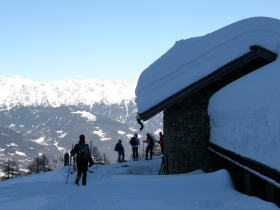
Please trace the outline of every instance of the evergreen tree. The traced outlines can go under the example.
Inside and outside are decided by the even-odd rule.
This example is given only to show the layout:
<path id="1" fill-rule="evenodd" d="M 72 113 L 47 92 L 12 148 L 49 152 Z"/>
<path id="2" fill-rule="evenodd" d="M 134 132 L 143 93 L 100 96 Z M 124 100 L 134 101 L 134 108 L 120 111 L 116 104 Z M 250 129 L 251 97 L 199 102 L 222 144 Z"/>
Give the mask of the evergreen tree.
<path id="1" fill-rule="evenodd" d="M 42 155 L 34 158 L 32 162 L 28 166 L 28 174 L 33 174 L 43 172 L 51 171 L 51 170 L 48 159 L 46 157 L 43 153 Z"/>
<path id="2" fill-rule="evenodd" d="M 97 164 L 108 164 L 110 163 L 108 157 L 106 153 L 103 153 L 101 156 L 101 154 L 96 146 L 92 146 L 92 150 L 91 154 L 94 162 Z"/>
<path id="3" fill-rule="evenodd" d="M 101 163 L 101 154 L 96 146 L 92 146 L 92 157 L 94 162 L 97 163 Z"/>
<path id="4" fill-rule="evenodd" d="M 11 178 L 18 177 L 20 175 L 19 168 L 16 162 L 12 161 L 13 160 L 9 160 L 5 162 L 4 161 L 4 166 L 2 171 L 4 174 L 4 176 L 2 176 L 2 180 L 10 179 Z"/>
<path id="5" fill-rule="evenodd" d="M 109 162 L 108 157 L 106 153 L 103 153 L 102 156 L 102 164 L 110 164 L 110 160 Z"/>
<path id="6" fill-rule="evenodd" d="M 33 158 L 33 161 L 29 164 L 27 168 L 28 170 L 28 174 L 40 173 L 39 172 L 39 157 L 37 157 Z"/>
<path id="7" fill-rule="evenodd" d="M 42 170 L 43 172 L 47 172 L 52 170 L 50 166 L 49 161 L 45 155 L 43 153 L 41 157 Z"/>

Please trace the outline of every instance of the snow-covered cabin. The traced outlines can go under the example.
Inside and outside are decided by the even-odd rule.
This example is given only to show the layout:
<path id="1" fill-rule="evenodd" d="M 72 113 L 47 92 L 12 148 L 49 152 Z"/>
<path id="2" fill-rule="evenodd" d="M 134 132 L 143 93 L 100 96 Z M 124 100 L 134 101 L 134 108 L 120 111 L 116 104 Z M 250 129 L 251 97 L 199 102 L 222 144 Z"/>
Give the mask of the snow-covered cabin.
<path id="1" fill-rule="evenodd" d="M 139 118 L 145 121 L 157 114 L 163 111 L 164 116 L 163 119 L 164 124 L 163 129 L 165 137 L 165 149 L 168 159 L 168 169 L 169 173 L 185 173 L 198 169 L 202 169 L 207 172 L 218 169 L 219 165 L 215 157 L 209 150 L 209 145 L 212 141 L 211 132 L 211 122 L 215 116 L 208 116 L 209 99 L 217 92 L 245 75 L 250 76 L 251 73 L 275 61 L 279 52 L 280 44 L 280 20 L 263 17 L 255 17 L 242 20 L 201 37 L 198 37 L 185 40 L 177 41 L 174 46 L 156 61 L 143 71 L 139 78 L 135 92 Z M 214 138 L 220 138 L 217 134 Z M 235 133 L 228 133 L 229 136 Z"/>

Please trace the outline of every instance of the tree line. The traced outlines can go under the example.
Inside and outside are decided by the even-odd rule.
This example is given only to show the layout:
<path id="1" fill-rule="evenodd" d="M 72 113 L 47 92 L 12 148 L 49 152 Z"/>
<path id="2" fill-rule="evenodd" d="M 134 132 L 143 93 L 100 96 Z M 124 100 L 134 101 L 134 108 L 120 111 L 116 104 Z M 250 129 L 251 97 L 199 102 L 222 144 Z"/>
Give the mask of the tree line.
<path id="1" fill-rule="evenodd" d="M 33 174 L 47 172 L 53 170 L 50 165 L 50 163 L 48 159 L 44 154 L 41 155 L 36 157 L 34 157 L 32 162 L 28 164 L 26 173 L 20 171 L 17 163 L 13 160 L 8 160 L 3 163 L 1 169 L 2 167 L 2 171 L 3 175 L 0 178 L 2 179 L 0 180 L 5 180 L 9 179 L 26 175 L 31 175 Z M 110 164 L 110 162 L 106 153 L 101 154 L 96 146 L 92 146 L 92 152 L 91 152 L 93 160 L 95 164 Z M 54 168 L 56 168 L 57 160 L 54 160 L 53 163 L 54 164 Z M 63 167 L 63 159 L 59 158 L 62 163 L 61 167 L 62 165 Z"/>
<path id="2" fill-rule="evenodd" d="M 1 178 L 1 180 L 5 180 L 21 176 L 25 175 L 29 175 L 39 173 L 50 171 L 52 170 L 50 166 L 49 161 L 45 155 L 43 154 L 40 156 L 38 156 L 32 159 L 34 160 L 27 166 L 27 170 L 28 170 L 26 174 L 20 172 L 18 165 L 15 161 L 11 160 L 8 160 L 3 163 L 2 167 L 2 171 L 3 175 Z"/>
<path id="3" fill-rule="evenodd" d="M 94 162 L 96 164 L 110 164 L 110 162 L 106 153 L 103 153 L 101 154 L 96 146 L 92 146 L 92 150 L 91 154 Z"/>

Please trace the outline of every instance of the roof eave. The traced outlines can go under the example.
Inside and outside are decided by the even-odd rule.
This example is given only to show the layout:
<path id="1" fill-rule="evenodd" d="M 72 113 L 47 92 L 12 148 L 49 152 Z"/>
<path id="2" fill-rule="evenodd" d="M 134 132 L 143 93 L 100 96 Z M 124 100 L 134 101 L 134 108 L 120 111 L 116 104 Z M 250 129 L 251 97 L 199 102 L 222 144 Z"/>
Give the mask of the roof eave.
<path id="1" fill-rule="evenodd" d="M 185 88 L 164 100 L 155 106 L 154 106 L 142 113 L 138 113 L 138 115 L 141 119 L 145 121 L 149 119 L 162 111 L 167 108 L 179 102 L 185 98 L 191 95 L 219 78 L 227 74 L 248 63 L 260 57 L 270 62 L 274 61 L 278 55 L 266 49 L 259 46 L 251 46 L 249 52 L 238 58 L 232 61 L 203 78 Z"/>

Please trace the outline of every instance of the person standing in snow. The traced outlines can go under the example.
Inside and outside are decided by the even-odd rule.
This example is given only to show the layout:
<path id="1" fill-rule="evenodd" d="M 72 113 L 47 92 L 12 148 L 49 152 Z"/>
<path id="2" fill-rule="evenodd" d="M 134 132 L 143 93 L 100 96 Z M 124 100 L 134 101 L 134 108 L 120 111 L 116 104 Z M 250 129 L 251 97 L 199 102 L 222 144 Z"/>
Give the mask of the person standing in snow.
<path id="1" fill-rule="evenodd" d="M 161 131 L 160 133 L 159 131 L 160 140 L 155 142 L 158 142 L 160 144 L 161 150 L 161 152 L 164 156 L 164 136 Z"/>
<path id="2" fill-rule="evenodd" d="M 138 134 L 136 132 L 132 138 L 131 138 L 130 142 L 129 142 L 132 148 L 133 154 L 133 161 L 138 161 L 138 156 L 139 158 L 138 153 L 138 148 L 140 144 L 140 142 L 138 138 Z"/>
<path id="3" fill-rule="evenodd" d="M 150 160 L 152 160 L 152 155 L 154 144 L 154 140 L 152 136 L 148 133 L 147 134 L 146 142 L 145 139 L 143 142 L 147 143 L 146 152 L 146 156 L 145 160 L 148 160 L 148 153 L 150 153 Z"/>
<path id="4" fill-rule="evenodd" d="M 75 145 L 73 149 L 71 151 L 71 157 L 76 155 L 77 172 L 78 170 L 76 179 L 74 183 L 75 184 L 79 186 L 79 181 L 82 175 L 82 185 L 85 186 L 86 184 L 87 173 L 88 167 L 88 163 L 90 168 L 94 163 L 90 153 L 88 144 L 85 144 L 85 137 L 83 134 L 79 136 L 79 143 Z"/>
<path id="5" fill-rule="evenodd" d="M 118 160 L 119 164 L 121 162 L 127 162 L 123 159 L 125 158 L 124 149 L 123 144 L 122 146 L 122 142 L 123 141 L 119 140 L 115 147 L 115 151 L 119 152 L 118 153 Z"/>

